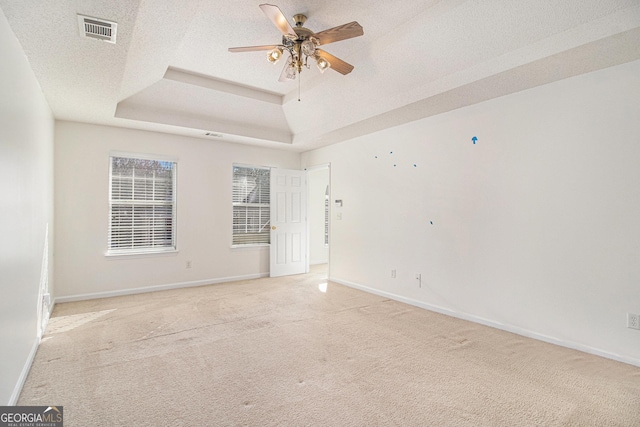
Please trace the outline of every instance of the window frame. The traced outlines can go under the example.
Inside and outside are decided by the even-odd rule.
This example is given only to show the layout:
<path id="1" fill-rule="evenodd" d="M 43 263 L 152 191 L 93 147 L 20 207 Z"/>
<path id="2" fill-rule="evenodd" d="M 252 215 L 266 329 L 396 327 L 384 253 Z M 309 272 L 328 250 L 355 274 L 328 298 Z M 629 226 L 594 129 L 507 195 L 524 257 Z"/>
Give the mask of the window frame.
<path id="1" fill-rule="evenodd" d="M 107 249 L 105 253 L 107 257 L 174 254 L 178 252 L 177 239 L 177 182 L 178 158 L 172 157 L 149 154 L 127 152 L 111 151 L 108 158 L 109 163 L 108 186 L 109 184 L 108 198 L 108 212 Z M 123 158 L 135 160 L 145 160 L 172 163 L 171 183 L 172 187 L 171 194 L 171 201 L 163 203 L 145 201 L 141 200 L 137 201 L 133 200 L 123 203 L 113 199 L 113 158 Z M 127 248 L 112 248 L 113 210 L 114 205 L 127 206 L 147 206 L 151 205 L 158 206 L 171 206 L 171 245 L 155 246 L 147 246 Z"/>
<path id="2" fill-rule="evenodd" d="M 236 168 L 249 169 L 260 169 L 268 171 L 269 175 L 269 179 L 266 186 L 270 196 L 270 183 L 271 173 L 273 168 L 268 166 L 256 165 L 237 163 L 232 163 L 231 177 L 232 181 L 231 186 L 231 216 L 231 248 L 235 249 L 252 248 L 261 248 L 270 246 L 270 218 L 271 212 L 270 199 L 268 204 L 261 203 L 262 207 L 265 208 L 269 216 L 269 222 L 264 226 L 267 228 L 268 242 L 259 242 L 237 243 L 235 238 L 236 234 L 235 229 L 235 220 L 236 210 L 235 208 L 244 204 L 248 205 L 251 203 L 238 202 L 234 202 L 234 197 L 236 173 Z"/>

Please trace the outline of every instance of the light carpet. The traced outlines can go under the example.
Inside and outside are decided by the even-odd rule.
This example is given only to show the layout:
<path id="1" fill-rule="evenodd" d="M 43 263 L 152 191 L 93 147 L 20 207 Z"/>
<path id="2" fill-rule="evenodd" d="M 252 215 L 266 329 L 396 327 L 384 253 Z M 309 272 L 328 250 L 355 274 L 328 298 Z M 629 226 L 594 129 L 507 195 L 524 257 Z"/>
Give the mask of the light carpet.
<path id="1" fill-rule="evenodd" d="M 553 345 L 432 312 L 329 282 L 321 271 L 305 275 L 230 283 L 57 305 L 21 395 L 18 405 L 64 405 L 65 426 L 379 426 L 640 426 L 640 368 Z"/>

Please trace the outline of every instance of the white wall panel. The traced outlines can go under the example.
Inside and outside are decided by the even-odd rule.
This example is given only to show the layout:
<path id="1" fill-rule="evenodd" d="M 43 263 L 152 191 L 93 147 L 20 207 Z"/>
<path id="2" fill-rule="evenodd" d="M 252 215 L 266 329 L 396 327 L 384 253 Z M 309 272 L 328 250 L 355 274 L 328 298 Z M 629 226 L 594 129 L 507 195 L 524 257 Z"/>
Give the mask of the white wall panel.
<path id="1" fill-rule="evenodd" d="M 626 327 L 626 313 L 640 311 L 640 190 L 640 143 L 640 62 L 636 61 L 510 95 L 303 154 L 303 168 L 331 162 L 332 199 L 343 199 L 344 206 L 333 210 L 332 230 L 331 273 L 334 278 L 372 288 L 470 318 L 577 347 L 640 364 L 639 332 Z M 414 277 L 422 273 L 422 288 Z M 397 278 L 391 278 L 391 269 L 397 270 Z"/>
<path id="2" fill-rule="evenodd" d="M 235 278 L 269 274 L 269 247 L 231 249 L 232 217 L 232 167 L 233 163 L 299 169 L 300 155 L 292 152 L 165 134 L 69 122 L 56 122 L 56 232 L 59 236 L 56 245 L 56 279 L 60 284 L 57 295 L 63 297 L 106 292 L 116 292 L 161 285 L 198 282 L 214 279 Z M 178 162 L 177 177 L 177 239 L 178 253 L 172 256 L 105 257 L 108 225 L 108 178 L 109 156 L 110 151 L 142 153 L 176 158 Z M 186 261 L 191 261 L 191 268 L 186 269 Z"/>
<path id="3" fill-rule="evenodd" d="M 0 343 L 0 405 L 15 404 L 21 383 L 26 379 L 26 374 L 38 342 L 38 312 L 42 306 L 42 287 L 54 291 L 53 270 L 53 165 L 53 135 L 54 119 L 22 49 L 8 25 L 4 13 L 0 11 L 0 155 L 0 191 L 2 195 L 0 206 Z"/>

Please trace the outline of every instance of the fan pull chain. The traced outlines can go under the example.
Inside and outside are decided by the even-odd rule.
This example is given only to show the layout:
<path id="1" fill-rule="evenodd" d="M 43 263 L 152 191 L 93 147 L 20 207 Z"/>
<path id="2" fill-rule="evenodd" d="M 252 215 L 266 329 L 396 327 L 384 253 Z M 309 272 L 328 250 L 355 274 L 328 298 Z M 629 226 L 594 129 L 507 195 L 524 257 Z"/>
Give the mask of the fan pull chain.
<path id="1" fill-rule="evenodd" d="M 301 73 L 298 73 L 298 99 L 299 103 L 301 101 L 300 96 L 301 77 Z"/>

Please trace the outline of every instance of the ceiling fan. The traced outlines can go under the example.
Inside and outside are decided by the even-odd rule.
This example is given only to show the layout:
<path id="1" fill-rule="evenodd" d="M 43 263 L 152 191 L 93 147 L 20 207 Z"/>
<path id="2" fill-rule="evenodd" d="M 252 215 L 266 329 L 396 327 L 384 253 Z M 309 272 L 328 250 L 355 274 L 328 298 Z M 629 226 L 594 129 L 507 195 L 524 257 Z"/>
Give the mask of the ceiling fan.
<path id="1" fill-rule="evenodd" d="M 280 76 L 279 81 L 295 80 L 297 74 L 301 73 L 303 66 L 309 68 L 308 62 L 309 58 L 314 59 L 321 73 L 330 68 L 344 75 L 350 73 L 355 67 L 319 48 L 327 44 L 363 35 L 363 28 L 355 21 L 316 33 L 302 26 L 308 18 L 302 14 L 294 15 L 295 28 L 291 26 L 281 11 L 277 6 L 268 4 L 261 4 L 260 7 L 265 14 L 283 34 L 282 43 L 278 45 L 267 45 L 229 48 L 229 52 L 268 51 L 267 59 L 274 64 L 283 57 L 285 51 L 289 53 L 285 66 Z"/>

